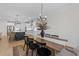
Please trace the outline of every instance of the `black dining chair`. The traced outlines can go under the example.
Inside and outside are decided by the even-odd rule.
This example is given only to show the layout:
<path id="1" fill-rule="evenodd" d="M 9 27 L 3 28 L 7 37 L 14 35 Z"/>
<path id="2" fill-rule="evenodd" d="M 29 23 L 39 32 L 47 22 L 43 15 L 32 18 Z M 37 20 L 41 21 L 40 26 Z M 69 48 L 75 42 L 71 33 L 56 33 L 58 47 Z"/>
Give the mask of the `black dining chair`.
<path id="1" fill-rule="evenodd" d="M 46 47 L 46 43 L 40 43 L 42 42 L 39 43 L 40 46 L 41 47 L 37 48 L 37 56 L 50 56 L 51 55 L 51 51 Z"/>
<path id="2" fill-rule="evenodd" d="M 51 55 L 51 51 L 47 48 L 43 47 L 41 47 L 37 49 L 37 55 L 40 56 L 50 56 Z"/>
<path id="3" fill-rule="evenodd" d="M 24 39 L 25 32 L 16 32 L 15 38 L 17 41 L 20 40 Z"/>
<path id="4" fill-rule="evenodd" d="M 28 38 L 28 36 L 26 41 L 25 39 L 25 43 L 24 46 L 27 45 L 27 49 L 26 53 L 28 56 L 28 52 L 30 48 L 32 52 L 31 54 L 33 57 L 33 52 L 36 51 L 37 48 L 39 48 L 39 45 L 38 44 L 33 42 L 35 40 L 32 38 Z"/>

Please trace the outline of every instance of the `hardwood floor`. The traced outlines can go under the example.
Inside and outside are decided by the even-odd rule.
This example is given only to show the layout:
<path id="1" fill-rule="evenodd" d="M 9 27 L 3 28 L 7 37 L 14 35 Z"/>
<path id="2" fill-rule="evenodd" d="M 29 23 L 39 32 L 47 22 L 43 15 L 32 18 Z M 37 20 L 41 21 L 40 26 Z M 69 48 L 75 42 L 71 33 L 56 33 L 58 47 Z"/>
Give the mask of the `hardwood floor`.
<path id="1" fill-rule="evenodd" d="M 13 54 L 13 49 L 11 45 L 9 43 L 7 38 L 9 37 L 3 35 L 2 37 L 1 35 L 0 46 L 0 56 L 12 56 Z"/>
<path id="2" fill-rule="evenodd" d="M 0 45 L 0 56 L 13 56 L 13 47 L 17 46 L 18 45 L 24 45 L 24 41 L 13 42 L 9 42 L 9 40 L 7 36 L 8 35 L 3 35 L 1 36 Z"/>

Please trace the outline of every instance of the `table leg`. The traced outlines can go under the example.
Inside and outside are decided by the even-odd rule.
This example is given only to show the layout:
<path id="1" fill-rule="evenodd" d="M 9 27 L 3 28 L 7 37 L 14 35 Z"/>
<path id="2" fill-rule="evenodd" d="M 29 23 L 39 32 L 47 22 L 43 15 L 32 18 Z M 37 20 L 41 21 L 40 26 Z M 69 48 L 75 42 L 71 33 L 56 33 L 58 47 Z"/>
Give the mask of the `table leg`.
<path id="1" fill-rule="evenodd" d="M 28 52 L 29 48 L 27 44 L 26 52 L 26 56 L 28 56 Z"/>

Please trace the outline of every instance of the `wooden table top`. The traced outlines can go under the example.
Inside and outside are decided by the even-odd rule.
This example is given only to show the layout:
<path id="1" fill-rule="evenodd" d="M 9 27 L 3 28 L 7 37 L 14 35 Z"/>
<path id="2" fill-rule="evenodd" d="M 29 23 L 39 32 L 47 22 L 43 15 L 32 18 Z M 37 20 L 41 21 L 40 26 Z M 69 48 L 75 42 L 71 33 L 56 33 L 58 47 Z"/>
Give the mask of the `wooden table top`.
<path id="1" fill-rule="evenodd" d="M 39 40 L 43 39 L 45 41 L 47 47 L 48 47 L 57 51 L 61 51 L 64 48 L 64 45 L 62 45 L 63 43 L 62 44 L 58 44 L 58 42 L 54 42 L 53 40 L 55 40 L 55 39 L 50 39 L 45 37 L 44 38 L 41 38 L 40 36 L 36 36 L 35 42 L 36 41 L 39 42 Z M 34 36 L 31 35 L 24 35 L 30 37 L 30 38 L 34 38 Z M 38 39 L 40 39 L 38 40 Z M 52 40 L 52 41 L 51 41 Z M 60 43 L 60 42 L 59 43 Z M 65 43 L 64 44 L 65 44 Z"/>

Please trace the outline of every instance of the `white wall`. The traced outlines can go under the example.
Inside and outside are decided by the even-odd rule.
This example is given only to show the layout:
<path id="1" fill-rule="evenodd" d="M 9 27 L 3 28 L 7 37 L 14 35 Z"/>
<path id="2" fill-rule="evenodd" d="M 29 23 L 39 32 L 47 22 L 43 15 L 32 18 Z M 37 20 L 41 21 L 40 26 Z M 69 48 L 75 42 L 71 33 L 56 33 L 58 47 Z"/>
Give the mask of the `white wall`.
<path id="1" fill-rule="evenodd" d="M 53 34 L 54 33 L 55 34 L 59 34 L 60 37 L 66 39 L 70 40 L 69 41 L 74 43 L 75 44 L 79 45 L 79 4 L 71 4 L 71 5 L 64 7 L 60 9 L 58 9 L 55 11 L 53 12 L 52 10 L 50 17 L 49 18 L 50 22 L 49 20 L 48 25 L 49 25 L 51 29 L 49 29 L 50 31 L 49 32 Z"/>

